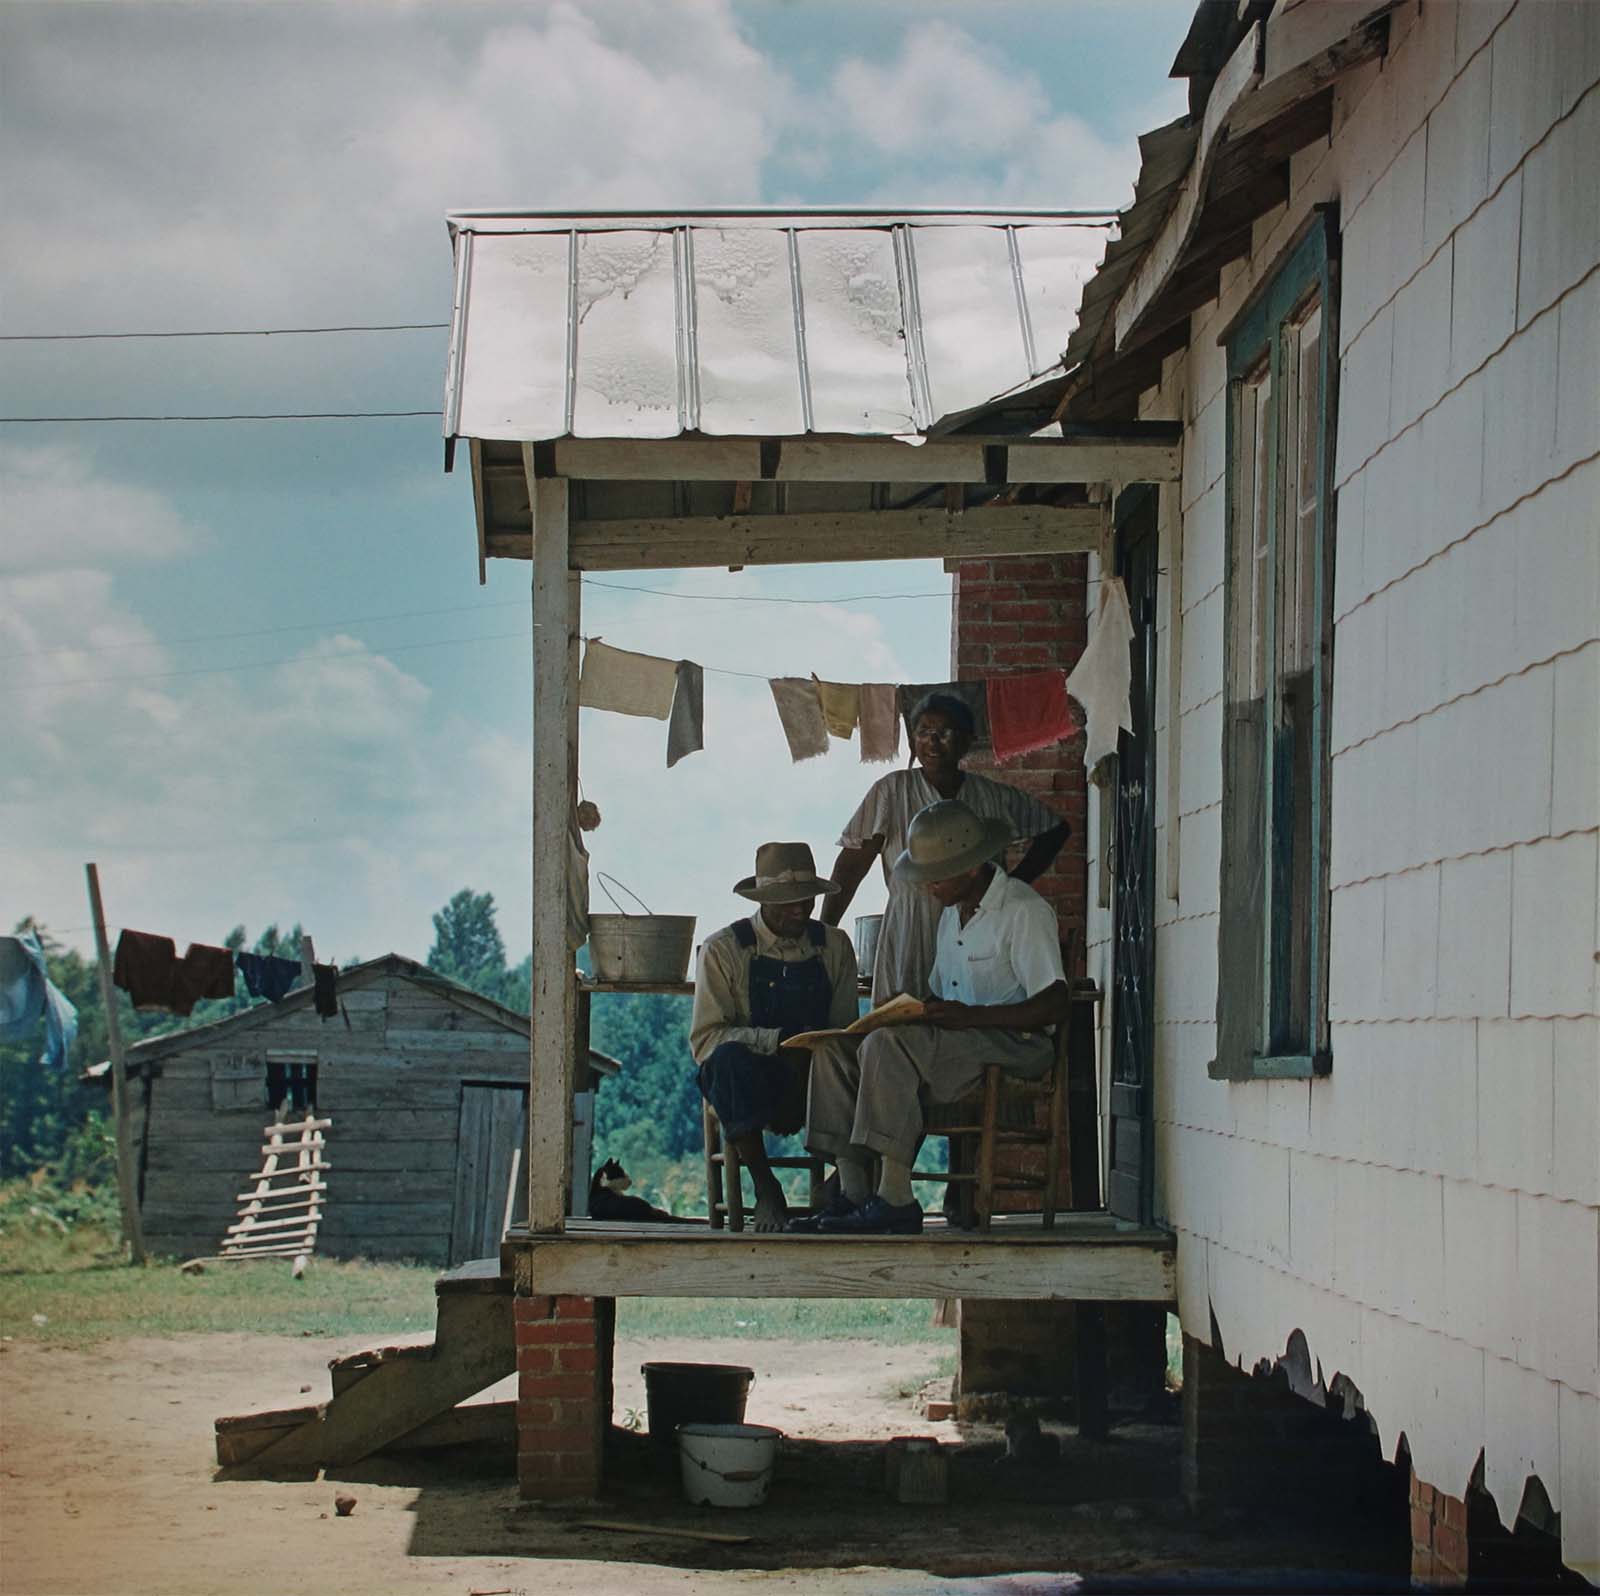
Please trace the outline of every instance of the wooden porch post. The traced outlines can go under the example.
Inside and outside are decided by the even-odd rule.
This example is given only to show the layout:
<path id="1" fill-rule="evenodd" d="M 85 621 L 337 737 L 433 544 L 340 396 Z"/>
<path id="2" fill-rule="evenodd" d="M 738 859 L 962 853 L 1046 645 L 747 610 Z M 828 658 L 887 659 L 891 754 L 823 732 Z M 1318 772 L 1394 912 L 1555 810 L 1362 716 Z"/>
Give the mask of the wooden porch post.
<path id="1" fill-rule="evenodd" d="M 524 457 L 535 529 L 532 591 L 534 700 L 533 714 L 532 967 L 530 1060 L 529 1227 L 534 1233 L 558 1233 L 563 1229 L 569 1179 L 575 1003 L 574 962 L 567 943 L 568 850 L 575 754 L 571 731 L 576 709 L 576 581 L 569 569 L 568 482 L 533 475 L 531 448 L 524 447 Z"/>

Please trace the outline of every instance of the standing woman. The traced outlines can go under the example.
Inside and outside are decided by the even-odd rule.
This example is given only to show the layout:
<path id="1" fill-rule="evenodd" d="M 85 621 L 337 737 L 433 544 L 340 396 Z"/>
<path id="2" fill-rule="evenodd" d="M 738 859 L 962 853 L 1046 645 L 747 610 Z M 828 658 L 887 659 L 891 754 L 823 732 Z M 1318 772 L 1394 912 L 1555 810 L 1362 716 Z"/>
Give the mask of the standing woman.
<path id="1" fill-rule="evenodd" d="M 1050 867 L 1070 833 L 1066 821 L 1020 789 L 959 768 L 973 741 L 974 723 L 970 707 L 954 695 L 934 692 L 919 700 L 910 718 L 913 765 L 875 781 L 843 831 L 840 853 L 830 877 L 841 889 L 827 899 L 821 917 L 837 927 L 874 859 L 881 857 L 889 895 L 879 935 L 873 973 L 872 1001 L 875 1005 L 901 992 L 920 998 L 928 996 L 940 907 L 929 894 L 897 882 L 889 867 L 905 847 L 911 819 L 936 800 L 957 798 L 981 818 L 1009 822 L 1014 838 L 1031 838 L 1031 846 L 1011 875 L 1029 883 Z"/>

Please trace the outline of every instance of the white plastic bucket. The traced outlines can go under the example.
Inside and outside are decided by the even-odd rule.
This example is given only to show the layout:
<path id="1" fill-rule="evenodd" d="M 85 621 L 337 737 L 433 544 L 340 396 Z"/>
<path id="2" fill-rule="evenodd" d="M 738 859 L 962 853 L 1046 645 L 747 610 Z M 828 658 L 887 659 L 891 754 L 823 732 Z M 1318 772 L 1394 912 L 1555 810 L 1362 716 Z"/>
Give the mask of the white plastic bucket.
<path id="1" fill-rule="evenodd" d="M 782 1432 L 766 1425 L 686 1423 L 677 1428 L 684 1495 L 691 1504 L 727 1507 L 751 1507 L 766 1500 Z"/>

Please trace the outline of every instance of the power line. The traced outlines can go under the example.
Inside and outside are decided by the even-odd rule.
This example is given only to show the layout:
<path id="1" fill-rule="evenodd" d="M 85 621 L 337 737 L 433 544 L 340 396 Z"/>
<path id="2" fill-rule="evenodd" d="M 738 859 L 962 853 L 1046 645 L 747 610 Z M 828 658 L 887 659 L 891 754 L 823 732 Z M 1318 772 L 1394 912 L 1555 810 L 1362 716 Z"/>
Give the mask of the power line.
<path id="1" fill-rule="evenodd" d="M 0 655 L 0 662 L 68 654 L 94 654 L 142 649 L 182 647 L 198 643 L 241 640 L 299 632 L 507 608 L 528 608 L 527 598 L 507 601 L 492 601 L 456 606 L 330 619 L 240 631 L 89 646 L 67 645 Z M 583 578 L 584 586 L 684 600 L 799 605 L 825 605 L 899 599 L 950 598 L 949 591 L 905 593 L 871 593 L 821 598 L 686 593 L 633 586 Z"/>
<path id="2" fill-rule="evenodd" d="M 424 617 L 512 607 L 527 609 L 530 600 L 521 599 L 355 617 L 341 618 L 219 634 L 201 634 L 185 638 L 130 642 L 84 647 L 65 646 L 0 655 L 0 661 L 64 654 L 92 654 L 142 648 L 181 647 L 196 643 L 237 640 L 302 631 L 309 631 Z"/>
<path id="3" fill-rule="evenodd" d="M 439 330 L 448 328 L 449 322 L 373 324 L 241 329 L 131 331 L 73 333 L 56 333 L 0 335 L 0 342 L 104 341 L 110 340 L 230 337 L 265 337 L 274 336 Z"/>
<path id="4" fill-rule="evenodd" d="M 756 603 L 822 606 L 868 601 L 937 598 L 949 599 L 949 590 L 916 592 L 859 594 L 825 598 L 807 598 L 782 596 L 687 593 L 621 584 L 583 578 L 585 586 L 671 598 L 711 602 Z"/>
<path id="5" fill-rule="evenodd" d="M 6 697 L 36 690 L 119 684 L 128 684 L 216 674 L 232 674 L 273 668 L 328 664 L 349 660 L 386 657 L 391 654 L 513 638 L 529 638 L 532 629 L 517 632 L 389 645 L 382 650 L 363 649 L 333 654 L 288 657 L 283 659 L 249 662 L 232 666 L 197 667 L 163 672 L 100 678 L 65 678 L 4 690 Z"/>
<path id="6" fill-rule="evenodd" d="M 355 412 L 255 413 L 145 415 L 98 415 L 0 416 L 0 424 L 134 422 L 139 423 L 274 421 L 433 417 L 442 416 L 440 409 Z"/>

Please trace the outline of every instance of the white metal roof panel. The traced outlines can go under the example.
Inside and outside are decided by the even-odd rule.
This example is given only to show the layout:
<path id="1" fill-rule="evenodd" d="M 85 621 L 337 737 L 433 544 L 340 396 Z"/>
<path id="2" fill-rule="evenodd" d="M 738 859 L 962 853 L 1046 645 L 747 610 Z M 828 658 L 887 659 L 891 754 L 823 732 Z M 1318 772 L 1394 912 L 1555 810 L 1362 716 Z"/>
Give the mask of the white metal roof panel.
<path id="1" fill-rule="evenodd" d="M 1062 212 L 822 212 L 536 214 L 459 212 L 449 218 L 456 254 L 456 283 L 445 413 L 446 435 L 506 440 L 670 438 L 686 432 L 723 436 L 907 435 L 1057 367 L 1075 321 L 1081 287 L 1101 256 L 1112 215 Z"/>

